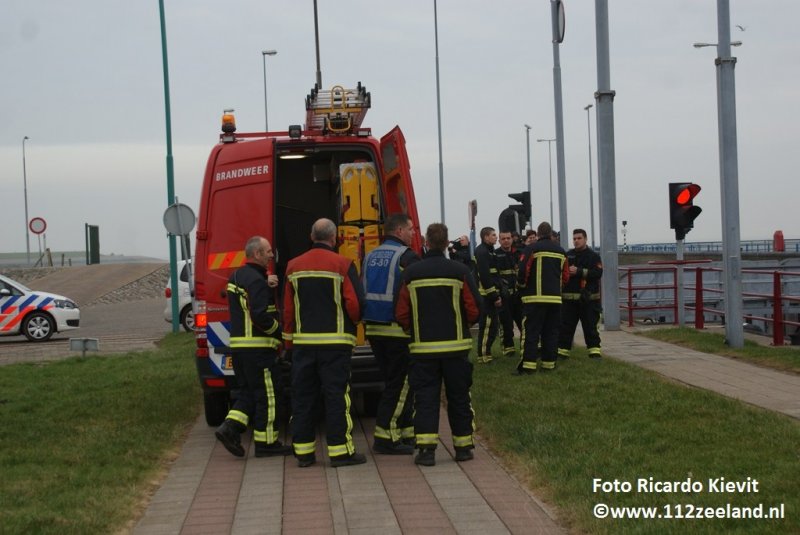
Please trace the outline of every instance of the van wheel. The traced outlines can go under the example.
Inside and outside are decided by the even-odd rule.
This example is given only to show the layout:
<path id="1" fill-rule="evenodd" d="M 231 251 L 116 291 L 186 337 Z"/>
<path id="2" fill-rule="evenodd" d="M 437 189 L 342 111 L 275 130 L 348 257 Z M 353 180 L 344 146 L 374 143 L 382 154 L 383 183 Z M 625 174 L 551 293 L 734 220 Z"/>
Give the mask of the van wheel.
<path id="1" fill-rule="evenodd" d="M 228 394 L 223 392 L 204 393 L 204 400 L 205 418 L 208 425 L 214 427 L 221 425 L 227 416 L 228 408 Z"/>
<path id="2" fill-rule="evenodd" d="M 195 326 L 193 310 L 191 304 L 184 306 L 181 312 L 180 317 L 180 322 L 186 332 L 191 332 L 195 330 Z"/>
<path id="3" fill-rule="evenodd" d="M 48 314 L 41 312 L 33 312 L 26 317 L 23 321 L 22 329 L 24 334 L 29 341 L 40 342 L 48 340 L 52 336 L 55 331 L 55 325 L 53 320 Z"/>

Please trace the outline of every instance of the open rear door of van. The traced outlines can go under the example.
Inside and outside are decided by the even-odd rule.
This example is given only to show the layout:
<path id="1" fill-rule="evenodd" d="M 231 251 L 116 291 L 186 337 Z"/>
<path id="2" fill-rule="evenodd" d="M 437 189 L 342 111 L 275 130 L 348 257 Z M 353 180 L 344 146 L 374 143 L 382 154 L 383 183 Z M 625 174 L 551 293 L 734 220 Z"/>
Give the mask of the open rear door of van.
<path id="1" fill-rule="evenodd" d="M 382 137 L 380 142 L 381 146 L 382 180 L 386 215 L 397 213 L 405 213 L 410 216 L 416 229 L 412 246 L 417 252 L 421 252 L 421 230 L 410 171 L 409 159 L 406 151 L 405 140 L 401 129 L 397 126 L 388 133 Z"/>

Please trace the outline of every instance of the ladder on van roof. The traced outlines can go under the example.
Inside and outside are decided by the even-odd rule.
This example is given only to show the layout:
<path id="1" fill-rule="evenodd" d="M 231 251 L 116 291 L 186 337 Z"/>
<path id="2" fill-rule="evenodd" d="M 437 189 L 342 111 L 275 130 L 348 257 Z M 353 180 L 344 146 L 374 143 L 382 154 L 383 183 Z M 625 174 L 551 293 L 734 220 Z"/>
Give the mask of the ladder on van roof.
<path id="1" fill-rule="evenodd" d="M 305 128 L 311 130 L 322 130 L 342 134 L 350 132 L 360 128 L 367 111 L 371 105 L 370 93 L 359 82 L 356 89 L 346 89 L 339 85 L 334 86 L 329 90 L 321 90 L 316 84 L 306 98 L 306 108 L 307 112 Z"/>

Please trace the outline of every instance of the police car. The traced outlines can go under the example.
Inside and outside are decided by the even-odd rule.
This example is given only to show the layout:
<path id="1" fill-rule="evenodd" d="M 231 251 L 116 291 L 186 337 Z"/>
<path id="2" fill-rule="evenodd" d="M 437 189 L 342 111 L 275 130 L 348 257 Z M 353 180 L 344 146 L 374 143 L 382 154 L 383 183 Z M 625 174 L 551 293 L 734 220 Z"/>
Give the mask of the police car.
<path id="1" fill-rule="evenodd" d="M 80 312 L 77 303 L 63 296 L 32 290 L 23 285 L 4 276 L 0 275 L 0 336 L 13 335 L 24 335 L 31 341 L 41 342 L 50 339 L 54 333 L 79 328 Z"/>

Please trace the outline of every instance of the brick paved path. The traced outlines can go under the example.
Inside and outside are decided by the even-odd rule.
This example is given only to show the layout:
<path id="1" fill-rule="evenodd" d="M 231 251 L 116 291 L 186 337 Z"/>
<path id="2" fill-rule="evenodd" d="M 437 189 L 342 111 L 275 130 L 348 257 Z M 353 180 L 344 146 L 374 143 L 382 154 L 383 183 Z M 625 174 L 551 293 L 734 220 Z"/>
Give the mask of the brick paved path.
<path id="1" fill-rule="evenodd" d="M 546 509 L 499 466 L 479 442 L 473 462 L 457 463 L 452 458 L 451 436 L 442 432 L 436 467 L 419 467 L 413 464 L 412 457 L 372 455 L 367 446 L 372 440 L 370 433 L 375 419 L 361 418 L 353 433 L 358 451 L 368 454 L 368 462 L 363 465 L 333 469 L 322 450 L 323 436 L 318 437 L 317 464 L 305 469 L 298 468 L 294 458 L 255 458 L 250 450 L 245 460 L 232 457 L 215 439 L 211 430 L 201 418 L 192 430 L 181 455 L 133 532 L 139 534 L 266 534 L 270 533 L 299 534 L 414 534 L 421 533 L 540 534 L 563 533 Z"/>

